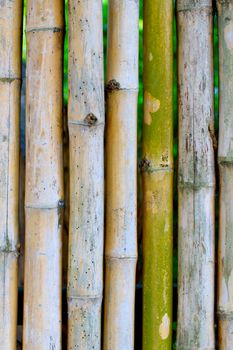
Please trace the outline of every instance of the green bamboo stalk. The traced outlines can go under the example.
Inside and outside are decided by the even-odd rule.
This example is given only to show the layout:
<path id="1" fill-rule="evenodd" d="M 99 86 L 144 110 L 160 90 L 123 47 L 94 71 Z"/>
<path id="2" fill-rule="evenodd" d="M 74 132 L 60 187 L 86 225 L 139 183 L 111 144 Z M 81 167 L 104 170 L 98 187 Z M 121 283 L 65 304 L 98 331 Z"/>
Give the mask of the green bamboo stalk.
<path id="1" fill-rule="evenodd" d="M 171 349 L 172 301 L 172 228 L 173 206 L 173 41 L 173 0 L 144 0 L 144 107 L 142 175 L 143 181 L 143 349 Z"/>

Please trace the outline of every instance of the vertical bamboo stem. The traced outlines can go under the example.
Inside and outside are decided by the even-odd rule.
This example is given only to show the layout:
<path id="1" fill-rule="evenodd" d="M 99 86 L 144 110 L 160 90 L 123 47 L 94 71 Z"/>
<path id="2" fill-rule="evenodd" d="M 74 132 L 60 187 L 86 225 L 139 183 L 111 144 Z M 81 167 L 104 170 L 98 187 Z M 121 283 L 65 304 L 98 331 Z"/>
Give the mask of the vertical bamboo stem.
<path id="1" fill-rule="evenodd" d="M 27 5 L 27 63 L 26 110 L 26 178 L 25 211 L 26 228 L 25 249 L 24 315 L 24 326 L 23 349 L 61 349 L 61 295 L 62 243 L 61 239 L 62 227 L 63 190 L 62 141 L 62 83 L 63 17 L 63 1 L 47 0 L 28 0 Z"/>
<path id="2" fill-rule="evenodd" d="M 214 162 L 214 149 L 215 145 L 213 107 L 213 31 L 212 0 L 181 0 L 177 2 L 178 20 L 178 59 L 179 107 L 179 243 L 178 318 L 177 349 L 197 349 L 201 350 L 214 349 L 214 231 L 214 199 L 215 185 Z"/>
<path id="3" fill-rule="evenodd" d="M 173 42 L 173 0 L 144 0 L 144 112 L 143 135 L 143 159 L 142 164 L 143 186 L 143 349 L 171 349 L 172 323 L 172 229 L 173 207 Z"/>
<path id="4" fill-rule="evenodd" d="M 19 247 L 18 238 L 18 205 L 19 185 L 18 181 L 19 177 L 19 124 L 20 102 L 21 59 L 22 0 L 13 1 L 6 0 L 0 3 L 0 50 L 1 54 L 0 63 L 0 113 L 1 117 L 0 124 L 0 211 L 1 215 L 0 224 L 0 329 L 1 349 L 16 349 L 17 304 L 18 272 L 18 251 Z"/>
<path id="5" fill-rule="evenodd" d="M 233 83 L 233 1 L 222 1 L 218 0 L 218 7 L 219 37 L 219 88 L 220 86 L 219 95 L 220 99 L 219 108 L 219 144 L 218 157 L 220 180 L 220 201 L 219 224 L 219 247 L 218 260 L 219 264 L 218 277 L 218 308 L 219 330 L 219 350 L 228 350 L 232 349 L 233 339 L 233 248 L 233 204 L 232 200 L 233 196 L 233 146 L 232 142 L 233 126 L 233 101 L 232 103 Z"/>
<path id="6" fill-rule="evenodd" d="M 104 112 L 103 50 L 102 7 L 102 0 L 89 0 L 85 1 L 69 0 L 69 87 L 68 110 L 68 120 L 70 143 L 70 216 L 69 241 L 68 276 L 68 308 L 69 312 L 68 329 L 68 349 L 100 349 L 101 339 L 101 311 L 103 280 L 103 229 L 104 199 L 104 169 L 103 152 Z"/>
<path id="7" fill-rule="evenodd" d="M 130 0 L 109 0 L 108 29 L 108 52 L 107 75 L 107 119 L 106 152 L 107 162 L 106 169 L 107 173 L 106 184 L 106 244 L 105 251 L 106 267 L 105 290 L 104 331 L 104 350 L 133 349 L 134 339 L 134 311 L 135 289 L 135 273 L 137 257 L 136 212 L 136 196 L 137 190 L 136 173 L 137 151 L 137 107 L 138 85 L 138 28 L 139 2 Z"/>

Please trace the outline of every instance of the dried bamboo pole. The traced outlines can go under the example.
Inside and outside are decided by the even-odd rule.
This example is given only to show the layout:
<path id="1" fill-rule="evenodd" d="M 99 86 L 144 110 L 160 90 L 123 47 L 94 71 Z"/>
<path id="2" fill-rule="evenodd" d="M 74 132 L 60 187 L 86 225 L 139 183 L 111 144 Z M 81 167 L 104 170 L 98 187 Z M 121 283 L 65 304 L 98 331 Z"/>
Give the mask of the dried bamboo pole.
<path id="1" fill-rule="evenodd" d="M 106 241 L 105 252 L 106 266 L 104 314 L 104 350 L 133 349 L 134 339 L 134 310 L 135 288 L 135 272 L 137 257 L 136 212 L 136 203 L 137 183 L 136 179 L 137 145 L 137 107 L 138 85 L 138 28 L 139 2 L 130 0 L 109 0 L 108 27 L 108 52 L 107 75 L 107 119 L 106 152 L 107 161 L 106 168 Z"/>
<path id="2" fill-rule="evenodd" d="M 214 155 L 215 140 L 214 134 L 213 99 L 213 33 L 212 0 L 181 0 L 177 2 L 178 20 L 178 54 L 179 110 L 179 239 L 178 314 L 177 349 L 190 349 L 209 350 L 215 348 L 214 341 L 214 196 L 215 188 Z"/>
<path id="3" fill-rule="evenodd" d="M 143 188 L 143 349 L 171 349 L 172 331 L 172 250 L 173 186 L 173 0 L 145 0 L 144 5 L 144 111 L 143 136 L 143 159 L 142 164 Z"/>
<path id="4" fill-rule="evenodd" d="M 25 248 L 24 314 L 24 326 L 23 349 L 61 349 L 61 298 L 62 242 L 61 238 L 62 232 L 63 185 L 62 144 L 62 76 L 63 36 L 62 32 L 63 26 L 63 1 L 47 0 L 28 0 L 27 5 L 27 69 L 26 102 L 26 173 L 25 216 L 26 227 Z"/>
<path id="5" fill-rule="evenodd" d="M 233 149 L 232 139 L 233 129 L 233 112 L 232 110 L 233 104 L 232 100 L 233 86 L 233 1 L 219 1 L 217 2 L 218 8 L 219 36 L 219 79 L 220 86 L 219 95 L 220 99 L 219 108 L 219 142 L 218 157 L 220 180 L 220 201 L 219 224 L 219 245 L 218 260 L 219 264 L 218 277 L 218 304 L 219 334 L 219 350 L 232 350 L 233 338 L 233 254 L 232 250 L 233 246 L 233 218 L 232 214 L 233 208 Z"/>
<path id="6" fill-rule="evenodd" d="M 22 0 L 13 1 L 6 0 L 0 3 L 0 50 L 1 54 L 0 63 L 0 113 L 1 117 L 0 124 L 0 209 L 1 216 L 0 223 L 0 329 L 1 349 L 16 349 L 17 305 L 18 275 L 18 251 L 19 247 L 18 226 L 19 166 L 19 125 L 20 103 L 21 65 L 21 56 L 22 10 Z"/>
<path id="7" fill-rule="evenodd" d="M 104 124 L 104 95 L 103 62 L 102 1 L 98 0 L 90 0 L 84 1 L 70 0 L 69 7 L 69 86 L 68 109 L 68 122 L 70 142 L 70 208 L 69 241 L 68 276 L 68 308 L 69 312 L 68 329 L 68 349 L 100 349 L 101 337 L 101 312 L 103 281 L 103 232 L 104 226 L 103 222 L 104 210 L 104 162 L 103 158 L 104 152 L 103 142 Z"/>

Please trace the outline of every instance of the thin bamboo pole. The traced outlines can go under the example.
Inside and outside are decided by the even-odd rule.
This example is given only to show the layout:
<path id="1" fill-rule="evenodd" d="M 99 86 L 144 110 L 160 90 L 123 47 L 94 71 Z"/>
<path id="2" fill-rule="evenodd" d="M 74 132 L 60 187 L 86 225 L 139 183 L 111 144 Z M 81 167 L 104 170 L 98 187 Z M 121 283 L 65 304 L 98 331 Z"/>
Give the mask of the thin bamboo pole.
<path id="1" fill-rule="evenodd" d="M 61 349 L 61 296 L 62 242 L 61 238 L 62 232 L 63 183 L 62 148 L 62 94 L 63 18 L 63 1 L 47 0 L 27 0 L 27 70 L 26 93 L 26 177 L 25 210 L 26 233 L 25 244 L 25 270 L 24 293 L 24 326 L 23 349 Z"/>
<path id="2" fill-rule="evenodd" d="M 103 247 L 104 185 L 103 137 L 104 129 L 104 94 L 103 63 L 102 0 L 89 0 L 85 1 L 69 0 L 69 81 L 68 118 L 70 154 L 70 213 L 69 236 L 68 281 L 68 309 L 69 313 L 68 328 L 68 349 L 100 349 L 101 339 L 101 312 L 103 281 Z"/>
<path id="3" fill-rule="evenodd" d="M 144 0 L 144 71 L 143 75 L 144 85 L 144 108 L 142 173 L 143 179 L 143 349 L 171 349 L 172 331 L 172 241 L 173 209 L 173 0 Z"/>
<path id="4" fill-rule="evenodd" d="M 219 350 L 231 350 L 233 342 L 233 250 L 233 218 L 232 214 L 233 210 L 233 146 L 232 142 L 233 126 L 233 112 L 232 110 L 233 104 L 232 100 L 233 86 L 233 0 L 228 1 L 218 1 L 219 43 L 219 95 L 220 99 L 219 108 L 219 142 L 218 157 L 220 180 L 220 199 L 219 228 L 218 277 L 218 308 L 219 330 Z"/>
<path id="5" fill-rule="evenodd" d="M 179 110 L 179 227 L 178 304 L 177 350 L 197 349 L 215 349 L 214 340 L 214 200 L 215 184 L 214 161 L 214 149 L 215 145 L 214 132 L 213 99 L 213 33 L 212 0 L 181 0 L 177 2 L 178 20 L 178 70 L 179 92 L 178 106 Z"/>
<path id="6" fill-rule="evenodd" d="M 0 224 L 0 329 L 1 349 L 16 349 L 17 303 L 18 273 L 18 251 L 19 247 L 18 226 L 19 164 L 19 125 L 20 103 L 21 65 L 22 0 L 13 1 L 6 0 L 0 3 L 0 50 L 1 54 L 0 63 L 0 113 L 1 117 L 0 124 L 0 211 L 1 215 Z"/>
<path id="7" fill-rule="evenodd" d="M 106 243 L 105 252 L 106 266 L 104 314 L 104 350 L 133 349 L 134 339 L 134 311 L 135 289 L 135 273 L 137 257 L 136 210 L 137 181 L 136 177 L 137 149 L 137 107 L 138 85 L 138 28 L 139 2 L 130 0 L 109 0 L 108 27 L 108 52 L 107 75 L 107 106 L 106 165 Z"/>

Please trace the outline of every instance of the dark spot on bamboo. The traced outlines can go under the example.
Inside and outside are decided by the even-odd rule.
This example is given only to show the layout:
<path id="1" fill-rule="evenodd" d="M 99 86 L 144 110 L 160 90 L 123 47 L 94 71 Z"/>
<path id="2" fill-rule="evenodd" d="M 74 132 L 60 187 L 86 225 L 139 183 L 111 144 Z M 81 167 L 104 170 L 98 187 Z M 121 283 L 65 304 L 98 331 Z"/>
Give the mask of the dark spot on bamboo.
<path id="1" fill-rule="evenodd" d="M 209 123 L 208 128 L 209 133 L 211 138 L 214 150 L 218 149 L 217 148 L 217 140 L 215 134 L 214 127 L 213 123 Z"/>
<path id="2" fill-rule="evenodd" d="M 106 86 L 106 91 L 111 92 L 115 90 L 120 90 L 120 83 L 118 82 L 114 79 L 113 79 L 109 81 Z"/>
<path id="3" fill-rule="evenodd" d="M 85 118 L 84 121 L 90 126 L 94 125 L 94 123 L 95 125 L 98 119 L 97 118 L 93 113 L 89 113 Z"/>
<path id="4" fill-rule="evenodd" d="M 143 172 L 145 172 L 149 170 L 151 164 L 150 160 L 149 160 L 144 157 L 139 164 L 139 169 Z"/>

